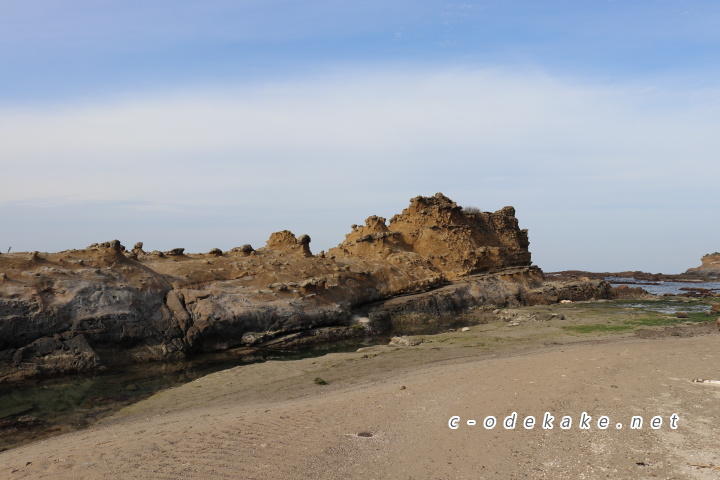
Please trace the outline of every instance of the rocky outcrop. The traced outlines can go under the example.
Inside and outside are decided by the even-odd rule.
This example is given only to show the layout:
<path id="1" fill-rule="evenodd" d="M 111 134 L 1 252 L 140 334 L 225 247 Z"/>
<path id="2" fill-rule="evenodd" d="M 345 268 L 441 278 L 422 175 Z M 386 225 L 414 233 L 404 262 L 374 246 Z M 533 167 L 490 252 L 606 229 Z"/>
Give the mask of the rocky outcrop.
<path id="1" fill-rule="evenodd" d="M 692 274 L 704 276 L 711 276 L 716 277 L 720 276 L 720 252 L 713 253 L 704 255 L 701 260 L 701 264 L 699 267 L 691 268 L 686 271 L 687 274 Z"/>
<path id="2" fill-rule="evenodd" d="M 296 238 L 294 234 L 286 229 L 282 231 L 273 233 L 267 242 L 265 249 L 273 251 L 280 254 L 287 254 L 296 256 L 309 257 L 313 256 L 309 247 L 310 239 L 309 235 L 302 235 Z"/>
<path id="3" fill-rule="evenodd" d="M 121 357 L 127 347 L 128 356 L 120 361 L 163 359 L 169 356 L 159 351 L 171 349 L 175 331 L 163 299 L 172 286 L 163 276 L 126 257 L 118 241 L 92 245 L 86 249 L 39 255 L 36 259 L 28 259 L 21 254 L 7 255 L 0 262 L 0 267 L 8 278 L 0 288 L 0 378 L 19 378 L 46 374 L 93 370 L 103 366 L 114 356 Z M 148 348 L 148 354 L 141 355 L 140 347 Z M 109 356 L 99 352 L 113 352 Z"/>
<path id="4" fill-rule="evenodd" d="M 0 381 L 11 381 L 36 376 L 96 370 L 113 365 L 136 362 L 173 360 L 194 353 L 242 347 L 265 348 L 324 341 L 386 330 L 398 324 L 400 318 L 424 318 L 428 322 L 480 305 L 550 302 L 603 295 L 603 286 L 586 283 L 565 290 L 545 285 L 541 270 L 531 266 L 526 230 L 520 230 L 511 206 L 494 213 L 466 211 L 439 193 L 433 197 L 415 197 L 408 208 L 388 222 L 380 217 L 369 217 L 363 226 L 355 226 L 342 244 L 323 255 L 314 256 L 309 247 L 311 237 L 286 231 L 273 233 L 265 247 L 255 250 L 249 244 L 223 252 L 216 248 L 205 254 L 186 253 L 183 248 L 146 253 L 139 241 L 130 252 L 117 240 L 56 253 L 11 253 L 0 255 Z"/>
<path id="5" fill-rule="evenodd" d="M 432 197 L 417 197 L 412 199 L 410 206 L 400 214 L 394 216 L 387 225 L 384 217 L 370 216 L 363 227 L 354 226 L 342 244 L 328 252 L 329 255 L 384 259 L 394 255 L 400 255 L 406 258 L 424 261 L 440 272 L 447 278 L 455 278 L 465 275 L 513 266 L 529 266 L 531 263 L 527 230 L 519 229 L 514 209 L 508 206 L 494 213 L 467 211 L 445 196 L 439 193 Z"/>

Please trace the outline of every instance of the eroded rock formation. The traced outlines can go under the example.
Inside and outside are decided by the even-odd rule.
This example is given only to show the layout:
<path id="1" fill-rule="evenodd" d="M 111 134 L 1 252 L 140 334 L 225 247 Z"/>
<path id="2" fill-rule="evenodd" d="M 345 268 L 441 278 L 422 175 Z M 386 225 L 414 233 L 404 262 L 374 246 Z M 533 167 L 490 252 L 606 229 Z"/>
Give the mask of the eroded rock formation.
<path id="1" fill-rule="evenodd" d="M 417 197 L 412 199 L 409 207 L 391 219 L 388 226 L 382 217 L 372 216 L 367 219 L 365 226 L 355 227 L 342 244 L 327 253 L 338 257 L 349 256 L 384 259 L 394 255 L 400 255 L 407 259 L 415 259 L 425 261 L 449 279 L 503 267 L 531 265 L 527 230 L 519 229 L 514 207 L 506 207 L 496 212 L 468 212 L 447 197 L 439 193 L 432 197 Z"/>
<path id="2" fill-rule="evenodd" d="M 216 248 L 205 254 L 185 253 L 183 248 L 146 253 L 139 241 L 130 252 L 117 240 L 92 245 L 85 249 L 51 253 L 16 253 L 0 255 L 0 381 L 12 381 L 34 376 L 96 370 L 106 366 L 133 362 L 173 360 L 194 352 L 214 351 L 240 347 L 268 347 L 279 343 L 330 340 L 387 329 L 401 315 L 412 313 L 439 318 L 474 306 L 546 302 L 606 295 L 601 287 L 591 285 L 562 291 L 544 286 L 542 271 L 530 265 L 527 230 L 520 230 L 511 206 L 494 213 L 466 211 L 441 194 L 431 197 L 415 197 L 408 208 L 388 222 L 379 216 L 368 217 L 364 226 L 354 226 L 343 242 L 325 254 L 314 256 L 309 247 L 311 237 L 286 231 L 272 233 L 265 247 L 255 250 L 249 244 L 223 252 Z"/>
<path id="3" fill-rule="evenodd" d="M 701 264 L 699 267 L 691 268 L 686 271 L 687 274 L 695 274 L 705 276 L 720 276 L 720 252 L 715 252 L 715 253 L 704 255 L 701 260 Z"/>

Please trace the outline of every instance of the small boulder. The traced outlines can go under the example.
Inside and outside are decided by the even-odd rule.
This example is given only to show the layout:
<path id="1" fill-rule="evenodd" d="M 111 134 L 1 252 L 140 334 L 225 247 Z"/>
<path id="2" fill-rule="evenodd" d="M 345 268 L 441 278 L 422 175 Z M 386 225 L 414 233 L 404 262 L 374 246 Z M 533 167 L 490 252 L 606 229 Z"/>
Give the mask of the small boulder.
<path id="1" fill-rule="evenodd" d="M 143 246 L 143 242 L 137 242 L 134 246 L 132 250 L 132 252 L 136 254 L 140 254 L 144 253 Z"/>
<path id="2" fill-rule="evenodd" d="M 164 253 L 168 256 L 180 256 L 184 254 L 184 248 L 174 248 Z"/>
<path id="3" fill-rule="evenodd" d="M 221 249 L 217 248 L 213 248 L 207 253 L 210 255 L 218 256 L 222 256 L 223 253 Z"/>
<path id="4" fill-rule="evenodd" d="M 115 250 L 116 251 L 121 252 L 126 250 L 124 246 L 119 242 L 121 241 L 117 240 L 112 240 L 107 242 L 99 243 L 95 243 L 86 248 L 89 249 L 99 249 L 99 248 Z"/>
<path id="5" fill-rule="evenodd" d="M 324 290 L 326 288 L 326 284 L 327 280 L 323 277 L 315 278 L 306 279 L 300 282 L 298 286 L 302 291 L 306 293 L 310 293 Z"/>
<path id="6" fill-rule="evenodd" d="M 676 318 L 679 318 L 684 319 L 689 318 L 689 314 L 687 312 L 679 311 L 675 313 Z"/>
<path id="7" fill-rule="evenodd" d="M 246 256 L 250 255 L 254 252 L 254 248 L 249 244 L 243 244 L 245 245 L 231 249 L 230 252 L 236 253 L 236 252 Z"/>
<path id="8" fill-rule="evenodd" d="M 184 338 L 184 342 L 189 348 L 198 347 L 202 338 L 202 334 L 198 328 L 194 326 L 188 327 L 188 329 Z"/>
<path id="9" fill-rule="evenodd" d="M 414 337 L 401 336 L 403 337 L 393 337 L 389 343 L 389 345 L 398 346 L 414 346 L 418 345 L 422 343 L 422 339 Z"/>

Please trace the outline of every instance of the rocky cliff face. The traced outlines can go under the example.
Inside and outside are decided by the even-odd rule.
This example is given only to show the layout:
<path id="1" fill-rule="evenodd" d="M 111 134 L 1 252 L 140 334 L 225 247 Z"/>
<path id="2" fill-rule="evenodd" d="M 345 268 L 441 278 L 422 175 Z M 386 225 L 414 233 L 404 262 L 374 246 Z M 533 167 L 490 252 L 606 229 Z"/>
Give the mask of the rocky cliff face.
<path id="1" fill-rule="evenodd" d="M 323 255 L 312 255 L 307 234 L 297 237 L 289 231 L 273 232 L 265 247 L 255 250 L 248 244 L 223 253 L 216 248 L 205 254 L 186 254 L 182 248 L 147 253 L 140 242 L 129 252 L 117 241 L 91 245 L 87 249 L 50 253 L 17 253 L 0 255 L 0 381 L 11 381 L 36 376 L 94 370 L 110 365 L 134 362 L 172 360 L 194 352 L 215 351 L 244 346 L 255 347 L 303 336 L 330 338 L 361 334 L 385 328 L 392 323 L 392 308 L 385 315 L 383 303 L 401 294 L 432 291 L 420 301 L 406 303 L 402 311 L 439 309 L 454 312 L 480 303 L 501 304 L 531 301 L 545 295 L 541 270 L 530 266 L 527 231 L 520 230 L 511 206 L 494 213 L 469 213 L 439 193 L 433 197 L 415 197 L 408 208 L 388 222 L 379 217 L 368 217 L 365 226 L 355 226 L 342 244 Z M 375 322 L 359 322 L 357 312 L 373 304 Z M 465 286 L 447 290 L 437 288 L 459 282 Z"/>
<path id="2" fill-rule="evenodd" d="M 720 252 L 715 252 L 715 253 L 704 255 L 701 260 L 701 266 L 689 269 L 685 272 L 688 274 L 694 274 L 706 276 L 720 276 Z"/>
<path id="3" fill-rule="evenodd" d="M 468 212 L 447 197 L 439 193 L 432 197 L 417 197 L 412 199 L 410 206 L 400 214 L 394 216 L 387 226 L 384 217 L 370 216 L 363 227 L 354 226 L 343 243 L 327 253 L 337 256 L 386 259 L 393 256 L 420 261 L 440 272 L 446 279 L 511 266 L 527 266 L 531 265 L 527 230 L 519 229 L 514 209 L 506 207 L 496 212 Z"/>

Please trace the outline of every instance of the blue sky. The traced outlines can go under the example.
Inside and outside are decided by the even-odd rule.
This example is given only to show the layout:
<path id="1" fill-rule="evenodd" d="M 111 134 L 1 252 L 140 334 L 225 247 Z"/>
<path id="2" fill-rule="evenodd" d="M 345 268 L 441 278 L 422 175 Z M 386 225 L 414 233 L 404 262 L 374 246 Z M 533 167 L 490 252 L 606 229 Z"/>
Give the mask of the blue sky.
<path id="1" fill-rule="evenodd" d="M 0 1 L 0 251 L 55 251 L 117 238 L 127 245 L 143 240 L 148 248 L 163 250 L 180 246 L 195 252 L 250 243 L 261 247 L 272 231 L 286 229 L 311 235 L 314 252 L 337 245 L 352 225 L 372 214 L 391 216 L 406 207 L 410 197 L 441 191 L 461 204 L 492 210 L 514 204 L 521 226 L 529 229 L 534 262 L 544 269 L 635 270 L 676 273 L 697 265 L 702 254 L 720 249 L 717 221 L 720 139 L 720 3 L 707 1 L 336 1 Z"/>

